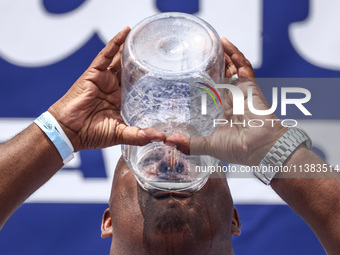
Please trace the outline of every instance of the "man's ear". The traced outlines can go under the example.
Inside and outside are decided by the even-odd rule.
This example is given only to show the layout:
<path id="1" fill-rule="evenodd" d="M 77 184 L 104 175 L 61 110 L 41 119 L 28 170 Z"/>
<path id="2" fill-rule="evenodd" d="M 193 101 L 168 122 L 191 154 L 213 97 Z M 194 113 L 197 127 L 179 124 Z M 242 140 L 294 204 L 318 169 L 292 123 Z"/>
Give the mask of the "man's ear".
<path id="1" fill-rule="evenodd" d="M 241 228 L 241 221 L 240 223 L 238 212 L 234 206 L 234 208 L 232 221 L 231 228 L 231 234 L 237 236 L 239 236 L 241 233 L 240 226 Z"/>
<path id="2" fill-rule="evenodd" d="M 112 224 L 111 217 L 110 213 L 109 208 L 107 208 L 104 213 L 103 215 L 101 227 L 101 237 L 104 238 L 112 237 Z"/>

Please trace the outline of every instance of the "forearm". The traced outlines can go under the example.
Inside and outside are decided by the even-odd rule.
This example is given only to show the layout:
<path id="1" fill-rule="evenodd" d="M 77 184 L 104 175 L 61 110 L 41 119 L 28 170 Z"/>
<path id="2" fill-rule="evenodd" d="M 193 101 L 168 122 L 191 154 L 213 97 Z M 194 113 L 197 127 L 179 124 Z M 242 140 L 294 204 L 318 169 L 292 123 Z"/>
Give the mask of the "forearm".
<path id="1" fill-rule="evenodd" d="M 291 173 L 278 173 L 276 178 L 273 179 L 271 185 L 275 192 L 296 212 L 308 223 L 320 240 L 328 254 L 339 254 L 340 249 L 339 245 L 340 239 L 340 218 L 338 214 L 340 210 L 340 202 L 339 198 L 340 190 L 340 180 L 337 173 L 315 173 L 307 172 L 297 174 Z M 285 165 L 300 166 L 316 164 L 326 164 L 324 161 L 311 151 L 302 146 L 298 148 L 286 162 Z"/>
<path id="2" fill-rule="evenodd" d="M 33 123 L 26 129 L 10 140 L 0 145 L 0 230 L 10 216 L 26 199 L 54 175 L 63 165 L 62 160 L 57 150 L 53 144 L 49 139 L 37 125 Z"/>

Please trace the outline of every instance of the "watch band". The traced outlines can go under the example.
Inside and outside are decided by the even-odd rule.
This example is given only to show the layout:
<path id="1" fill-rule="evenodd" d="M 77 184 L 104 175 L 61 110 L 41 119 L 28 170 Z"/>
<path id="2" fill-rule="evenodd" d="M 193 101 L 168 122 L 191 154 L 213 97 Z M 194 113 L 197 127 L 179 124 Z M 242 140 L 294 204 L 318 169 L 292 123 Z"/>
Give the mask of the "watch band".
<path id="1" fill-rule="evenodd" d="M 274 145 L 261 161 L 258 167 L 258 171 L 254 171 L 254 175 L 265 184 L 269 185 L 272 180 L 277 172 L 278 167 L 281 167 L 287 159 L 296 149 L 300 145 L 304 143 L 308 149 L 312 149 L 312 142 L 310 138 L 306 132 L 299 128 L 295 127 L 291 127 Z"/>

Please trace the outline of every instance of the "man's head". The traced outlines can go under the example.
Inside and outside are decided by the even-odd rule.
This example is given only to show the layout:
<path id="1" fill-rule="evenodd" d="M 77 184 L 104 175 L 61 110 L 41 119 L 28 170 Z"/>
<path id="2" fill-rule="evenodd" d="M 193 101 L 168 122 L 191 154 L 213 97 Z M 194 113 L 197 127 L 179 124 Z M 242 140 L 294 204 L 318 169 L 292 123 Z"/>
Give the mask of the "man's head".
<path id="1" fill-rule="evenodd" d="M 156 197 L 143 189 L 138 184 L 133 174 L 121 158 L 116 168 L 108 210 L 104 213 L 102 225 L 102 237 L 112 237 L 111 254 L 227 254 L 232 254 L 231 235 L 240 235 L 240 223 L 237 212 L 234 207 L 226 179 L 222 177 L 210 178 L 201 190 L 190 196 L 183 195 L 179 193 L 164 193 Z"/>

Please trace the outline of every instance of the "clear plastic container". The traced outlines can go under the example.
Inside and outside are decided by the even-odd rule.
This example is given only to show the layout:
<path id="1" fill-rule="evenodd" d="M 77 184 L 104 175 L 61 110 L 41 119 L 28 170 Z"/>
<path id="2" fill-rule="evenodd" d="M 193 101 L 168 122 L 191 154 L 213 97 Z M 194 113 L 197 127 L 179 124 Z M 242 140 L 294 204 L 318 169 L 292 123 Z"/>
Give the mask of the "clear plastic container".
<path id="1" fill-rule="evenodd" d="M 218 34 L 208 23 L 192 15 L 181 13 L 163 13 L 146 18 L 134 27 L 128 36 L 124 45 L 122 60 L 122 103 L 121 114 L 126 124 L 142 128 L 153 127 L 169 135 L 175 133 L 181 133 L 191 137 L 195 135 L 207 135 L 213 131 L 213 119 L 220 118 L 222 113 L 222 106 L 211 100 L 207 100 L 208 114 L 202 115 L 201 107 L 202 103 L 202 95 L 207 93 L 199 87 L 209 88 L 214 87 L 214 80 L 219 80 L 224 77 L 225 65 L 223 49 Z M 218 160 L 208 156 L 188 156 L 173 148 L 160 143 L 152 143 L 142 147 L 123 145 L 122 150 L 123 157 L 128 165 L 134 172 L 139 183 L 148 191 L 160 190 L 195 191 L 201 188 L 208 179 L 209 171 L 199 173 L 196 166 L 217 166 Z"/>

